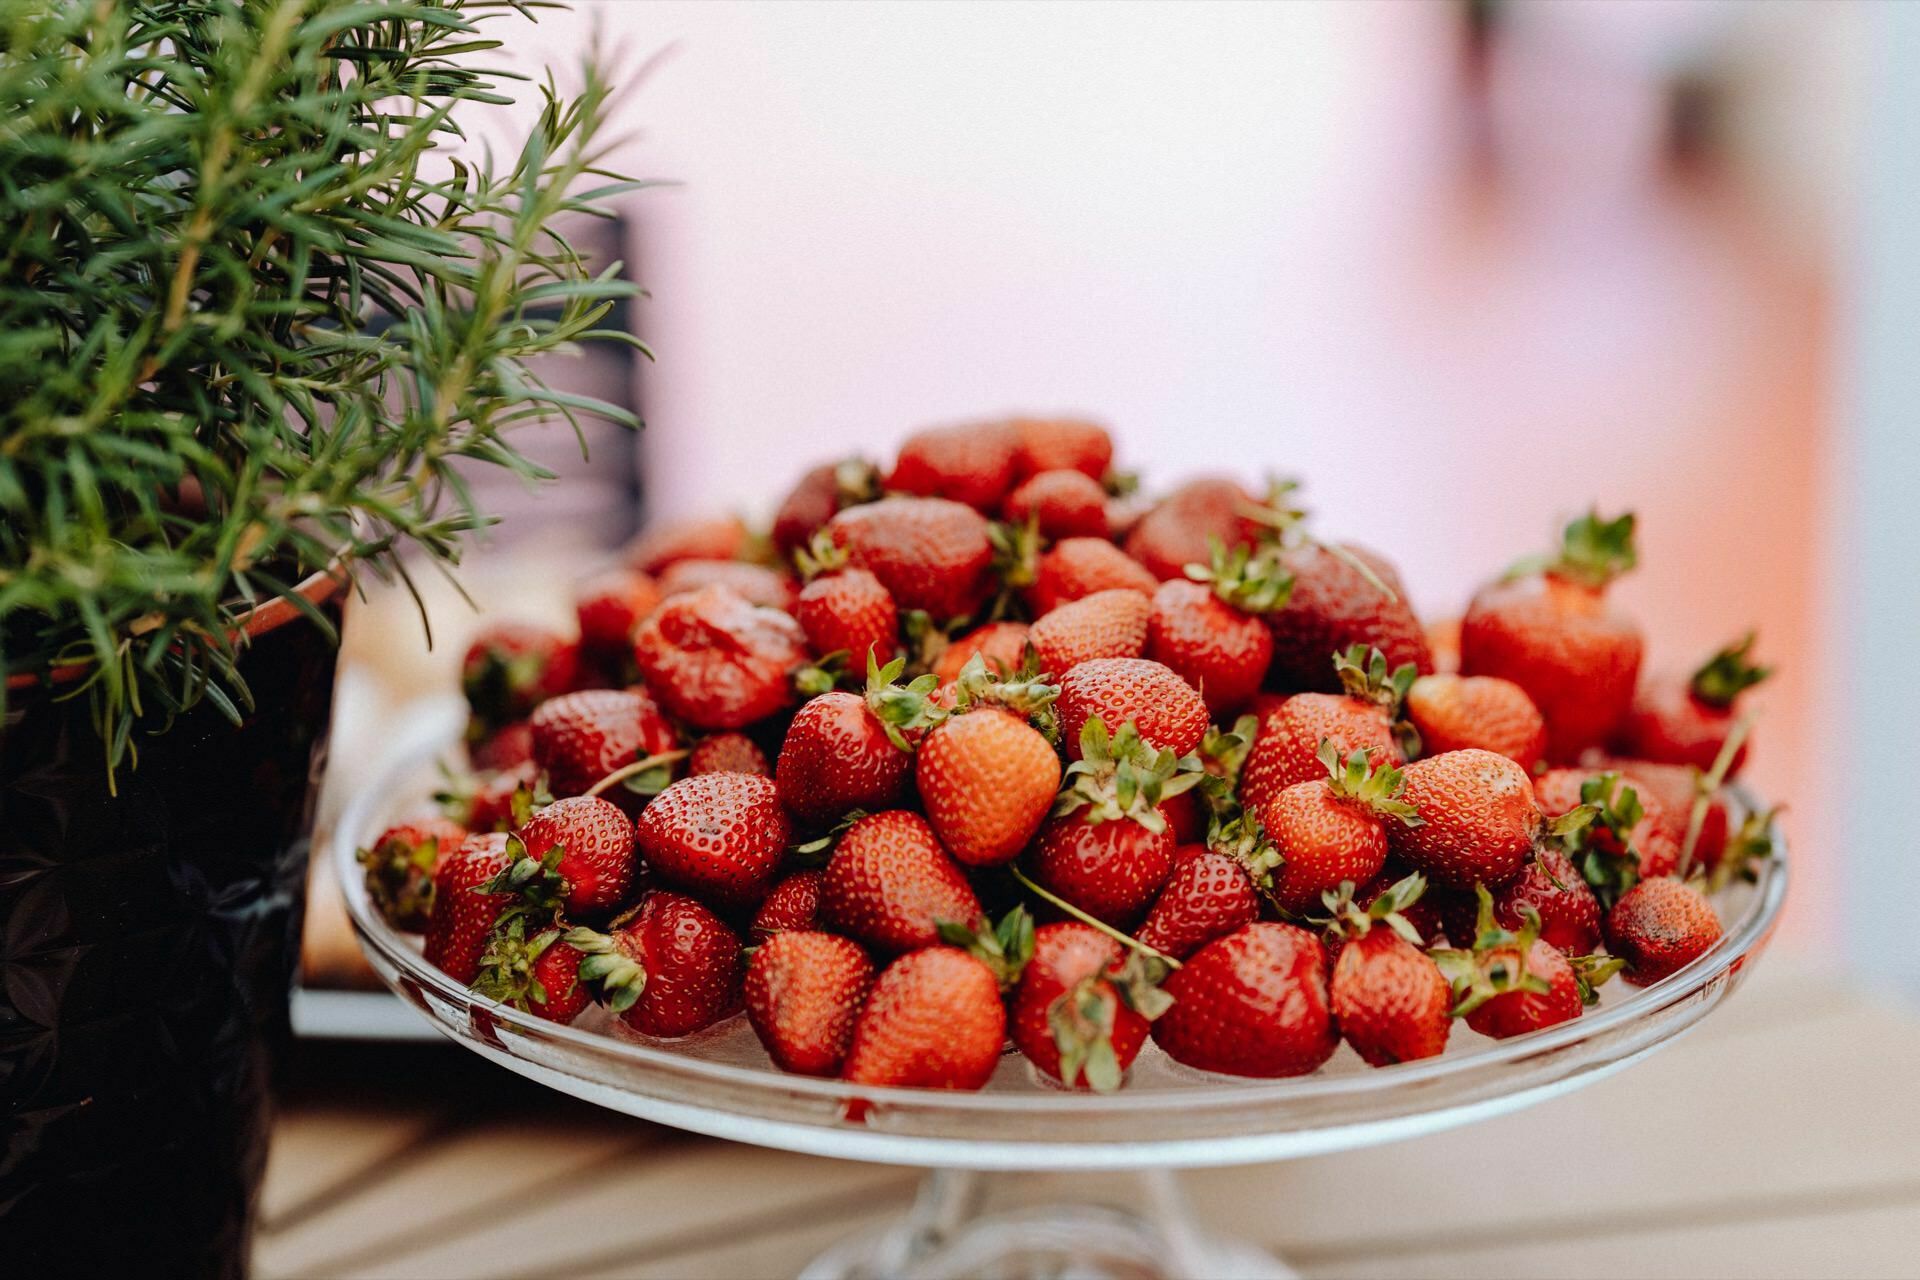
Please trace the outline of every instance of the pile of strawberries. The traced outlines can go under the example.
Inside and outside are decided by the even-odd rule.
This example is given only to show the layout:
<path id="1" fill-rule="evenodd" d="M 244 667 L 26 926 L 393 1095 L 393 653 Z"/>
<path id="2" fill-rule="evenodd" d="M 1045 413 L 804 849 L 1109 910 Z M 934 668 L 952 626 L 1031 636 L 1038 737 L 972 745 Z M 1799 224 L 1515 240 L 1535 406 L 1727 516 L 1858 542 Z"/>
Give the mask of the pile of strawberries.
<path id="1" fill-rule="evenodd" d="M 1553 554 L 1517 566 L 1478 592 L 1457 628 L 1423 628 L 1391 563 L 1372 551 L 1318 539 L 1284 483 L 1258 495 L 1227 479 L 1197 479 L 1152 502 L 1113 472 L 1110 437 L 1089 423 L 1029 420 L 922 431 L 905 442 L 889 472 L 849 461 L 808 471 L 762 537 L 729 520 L 651 531 L 577 594 L 578 636 L 496 625 L 465 656 L 472 768 L 443 799 L 448 815 L 394 827 L 362 854 L 371 895 L 395 927 L 424 932 L 426 959 L 481 994 L 562 1023 L 598 1002 L 642 1037 L 684 1038 L 742 1012 L 781 1069 L 878 1085 L 980 1089 L 1012 1044 L 1039 1072 L 1069 1086 L 1116 1089 L 1148 1039 L 1188 1068 L 1263 1078 L 1314 1072 L 1344 1040 L 1376 1067 L 1441 1054 L 1456 1018 L 1483 1035 L 1508 1038 L 1578 1018 L 1609 975 L 1654 984 L 1705 953 L 1722 934 L 1710 894 L 1769 851 L 1771 814 L 1741 813 L 1723 791 L 1745 756 L 1751 635 L 1682 680 L 1641 679 L 1642 634 L 1608 602 L 1608 584 L 1634 566 L 1633 517 L 1576 519 Z"/>

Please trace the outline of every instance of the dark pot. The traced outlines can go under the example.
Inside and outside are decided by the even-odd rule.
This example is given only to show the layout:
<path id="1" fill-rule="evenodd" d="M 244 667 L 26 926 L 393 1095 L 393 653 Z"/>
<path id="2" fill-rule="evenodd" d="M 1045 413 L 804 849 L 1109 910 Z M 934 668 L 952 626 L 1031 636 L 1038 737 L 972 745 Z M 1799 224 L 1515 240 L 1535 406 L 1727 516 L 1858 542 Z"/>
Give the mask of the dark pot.
<path id="1" fill-rule="evenodd" d="M 60 702 L 48 689 L 11 689 L 0 744 L 0 1091 L 9 1118 L 0 1168 L 0 1257 L 19 1275 L 238 1277 L 247 1272 L 254 1205 L 267 1147 L 272 1059 L 288 1033 L 288 998 L 298 953 L 313 790 L 323 762 L 335 653 L 320 629 L 281 602 L 257 610 L 240 666 L 257 707 L 238 728 L 204 702 L 161 734 L 140 738 L 138 768 L 122 768 L 113 796 L 84 698 Z M 319 577 L 306 593 L 331 609 L 335 583 Z"/>

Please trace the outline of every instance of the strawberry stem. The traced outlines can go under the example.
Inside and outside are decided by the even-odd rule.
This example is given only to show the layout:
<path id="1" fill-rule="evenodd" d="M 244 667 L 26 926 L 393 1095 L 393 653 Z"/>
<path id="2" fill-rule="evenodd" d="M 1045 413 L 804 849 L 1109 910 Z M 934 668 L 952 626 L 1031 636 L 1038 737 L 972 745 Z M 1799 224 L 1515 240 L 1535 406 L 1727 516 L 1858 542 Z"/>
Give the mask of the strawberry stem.
<path id="1" fill-rule="evenodd" d="M 1734 723 L 1709 772 L 1699 779 L 1691 808 L 1676 875 L 1680 880 L 1685 881 L 1691 869 L 1695 850 L 1715 792 L 1720 788 L 1752 726 L 1752 716 L 1749 712 Z"/>
<path id="2" fill-rule="evenodd" d="M 654 768 L 675 763 L 691 755 L 688 749 L 679 749 L 639 759 L 615 770 L 599 780 L 583 794 L 588 797 L 597 796 L 629 778 Z"/>
<path id="3" fill-rule="evenodd" d="M 1037 896 L 1081 922 L 1095 929 L 1125 946 L 1159 960 L 1174 969 L 1183 967 L 1179 960 L 1096 918 L 1036 883 L 1017 866 L 1009 865 L 1008 869 L 1015 880 Z"/>

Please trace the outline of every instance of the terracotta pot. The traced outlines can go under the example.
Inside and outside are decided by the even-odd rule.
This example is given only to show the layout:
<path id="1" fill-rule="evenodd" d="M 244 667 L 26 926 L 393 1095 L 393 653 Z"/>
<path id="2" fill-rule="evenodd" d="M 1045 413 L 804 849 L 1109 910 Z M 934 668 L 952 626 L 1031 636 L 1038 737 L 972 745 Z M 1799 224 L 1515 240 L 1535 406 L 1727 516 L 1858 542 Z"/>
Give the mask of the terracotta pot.
<path id="1" fill-rule="evenodd" d="M 7 1102 L 9 1135 L 0 1166 L 0 1242 L 20 1274 L 243 1276 L 247 1269 L 254 1205 L 267 1148 L 273 1055 L 283 1043 L 302 912 L 312 794 L 322 768 L 334 670 L 332 644 L 296 608 L 276 600 L 251 614 L 239 665 L 256 707 L 237 727 L 205 701 L 161 732 L 138 739 L 139 766 L 119 770 L 117 794 L 109 793 L 103 753 L 83 698 L 56 696 L 78 672 L 56 672 L 52 682 L 12 680 L 0 735 L 0 1094 Z M 324 611 L 337 612 L 338 579 L 316 574 L 300 591 Z"/>

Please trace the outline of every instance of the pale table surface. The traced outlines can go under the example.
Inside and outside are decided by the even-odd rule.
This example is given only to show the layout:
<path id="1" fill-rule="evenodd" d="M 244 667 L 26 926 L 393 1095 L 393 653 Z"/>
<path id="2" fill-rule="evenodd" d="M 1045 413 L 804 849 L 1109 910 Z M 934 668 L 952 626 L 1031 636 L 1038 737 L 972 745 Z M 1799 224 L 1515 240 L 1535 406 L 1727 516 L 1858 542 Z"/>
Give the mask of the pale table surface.
<path id="1" fill-rule="evenodd" d="M 1920 1018 L 1868 999 L 1788 958 L 1770 957 L 1739 995 L 1691 1036 L 1637 1067 L 1573 1095 L 1503 1119 L 1395 1145 L 1289 1163 L 1182 1175 L 1199 1213 L 1221 1229 L 1265 1244 L 1309 1277 L 1659 1276 L 1920 1277 Z M 790 1275 L 829 1242 L 903 1208 L 917 1178 L 912 1171 L 799 1156 L 695 1138 L 552 1095 L 451 1046 L 304 1046 L 274 1142 L 255 1263 L 260 1277 L 746 1277 Z"/>

